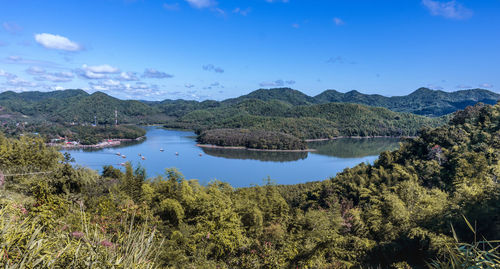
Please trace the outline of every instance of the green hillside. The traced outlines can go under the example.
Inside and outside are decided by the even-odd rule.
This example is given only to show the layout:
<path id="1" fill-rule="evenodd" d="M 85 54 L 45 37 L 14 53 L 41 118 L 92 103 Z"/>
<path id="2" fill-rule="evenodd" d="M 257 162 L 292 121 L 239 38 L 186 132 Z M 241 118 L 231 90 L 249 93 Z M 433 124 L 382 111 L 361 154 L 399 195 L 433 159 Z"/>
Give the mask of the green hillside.
<path id="1" fill-rule="evenodd" d="M 457 113 L 448 124 L 438 128 L 425 130 L 416 138 L 405 141 L 397 151 L 382 153 L 374 164 L 362 163 L 324 181 L 295 185 L 273 185 L 270 178 L 265 186 L 234 189 L 230 185 L 216 181 L 201 186 L 196 180 L 187 180 L 174 169 L 167 169 L 165 175 L 147 179 L 145 170 L 127 164 L 124 171 L 105 166 L 101 175 L 89 169 L 71 165 L 69 156 L 64 156 L 55 149 L 46 147 L 42 140 L 25 136 L 19 139 L 7 138 L 0 134 L 0 240 L 2 248 L 0 263 L 7 268 L 88 268 L 89 264 L 104 268 L 497 268 L 499 263 L 500 207 L 500 104 L 493 106 L 476 106 Z"/>
<path id="2" fill-rule="evenodd" d="M 41 118 L 52 122 L 65 123 L 73 122 L 80 123 L 94 123 L 94 117 L 95 115 L 99 124 L 109 124 L 114 123 L 114 111 L 117 110 L 119 117 L 121 123 L 133 123 L 154 121 L 156 115 L 160 114 L 158 110 L 141 102 L 132 100 L 121 100 L 100 92 L 89 94 L 81 90 L 66 90 L 45 93 L 37 92 L 16 93 L 6 92 L 0 94 L 0 106 L 4 107 L 7 111 L 18 112 L 30 117 Z M 158 118 L 164 120 L 163 115 Z"/>
<path id="3" fill-rule="evenodd" d="M 354 103 L 380 107 L 384 107 L 396 112 L 407 112 L 426 116 L 437 117 L 457 111 L 471 105 L 481 102 L 488 104 L 495 104 L 500 98 L 500 94 L 482 89 L 476 89 L 464 90 L 453 92 L 447 92 L 425 88 L 421 88 L 406 96 L 401 96 L 387 97 L 375 94 L 364 94 L 357 91 L 351 91 L 343 93 L 333 90 L 327 90 L 313 97 L 304 94 L 299 91 L 288 88 L 277 88 L 275 89 L 260 89 L 243 96 L 223 101 L 223 103 L 234 104 L 249 99 L 257 99 L 265 101 L 274 100 L 279 100 L 294 105 L 298 105 L 321 104 L 334 102 L 341 103 Z"/>
<path id="4" fill-rule="evenodd" d="M 200 132 L 211 129 L 228 128 L 242 128 L 258 130 L 274 131 L 292 135 L 302 139 L 308 139 L 331 138 L 339 136 L 414 136 L 423 126 L 437 126 L 445 122 L 443 118 L 429 118 L 407 113 L 397 113 L 384 108 L 371 107 L 355 104 L 336 103 L 302 106 L 292 106 L 285 103 L 274 101 L 267 102 L 258 100 L 245 100 L 235 105 L 193 111 L 166 126 L 171 127 L 181 127 L 194 129 Z"/>
<path id="5" fill-rule="evenodd" d="M 332 90 L 328 90 L 314 97 L 316 103 L 342 102 L 347 103 L 356 103 L 374 106 L 384 107 L 397 112 L 407 112 L 422 115 L 436 117 L 451 113 L 477 103 L 482 102 L 488 104 L 495 104 L 500 98 L 500 94 L 494 93 L 490 91 L 479 89 L 464 90 L 453 92 L 447 92 L 425 88 L 421 88 L 406 96 L 385 97 L 380 95 L 374 95 L 362 94 L 356 91 L 342 93 Z"/>

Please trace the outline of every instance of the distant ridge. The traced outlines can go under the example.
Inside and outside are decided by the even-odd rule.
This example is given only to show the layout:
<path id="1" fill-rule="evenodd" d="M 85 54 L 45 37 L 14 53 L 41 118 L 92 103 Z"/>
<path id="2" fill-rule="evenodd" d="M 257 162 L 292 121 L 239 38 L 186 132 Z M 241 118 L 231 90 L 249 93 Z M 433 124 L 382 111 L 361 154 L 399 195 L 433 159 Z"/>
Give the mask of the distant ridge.
<path id="1" fill-rule="evenodd" d="M 406 112 L 426 116 L 437 117 L 448 114 L 480 102 L 488 104 L 494 104 L 500 100 L 500 94 L 482 89 L 475 89 L 447 92 L 425 88 L 420 88 L 408 95 L 388 97 L 376 94 L 364 94 L 357 91 L 342 93 L 335 90 L 327 90 L 313 97 L 291 88 L 276 88 L 272 89 L 259 89 L 242 96 L 221 101 L 206 100 L 201 102 L 190 100 L 175 100 L 151 101 L 123 100 L 115 98 L 101 92 L 90 94 L 82 90 L 75 89 L 47 92 L 27 92 L 17 93 L 9 91 L 0 93 L 0 105 L 10 111 L 32 116 L 36 114 L 41 114 L 53 120 L 66 121 L 77 119 L 87 121 L 93 121 L 93 116 L 109 119 L 115 108 L 126 121 L 133 121 L 153 114 L 169 117 L 179 117 L 196 110 L 236 105 L 246 100 L 274 101 L 275 106 L 287 105 L 298 106 L 332 103 L 352 103 L 378 107 L 383 107 L 396 112 Z"/>
<path id="2" fill-rule="evenodd" d="M 306 95 L 299 91 L 288 88 L 277 88 L 273 89 L 260 89 L 234 99 L 230 99 L 223 101 L 232 103 L 241 101 L 245 99 L 257 99 L 266 101 L 271 100 L 278 100 L 295 105 L 322 104 L 334 102 L 343 103 L 354 103 L 387 108 L 393 111 L 400 112 L 407 112 L 427 116 L 436 117 L 451 113 L 477 103 L 482 102 L 488 104 L 496 104 L 500 98 L 500 94 L 495 93 L 484 89 L 477 89 L 463 90 L 452 92 L 447 92 L 425 88 L 420 88 L 408 95 L 404 96 L 400 96 L 388 97 L 376 94 L 364 94 L 357 91 L 351 91 L 344 93 L 339 92 L 335 90 L 327 90 L 313 97 Z"/>

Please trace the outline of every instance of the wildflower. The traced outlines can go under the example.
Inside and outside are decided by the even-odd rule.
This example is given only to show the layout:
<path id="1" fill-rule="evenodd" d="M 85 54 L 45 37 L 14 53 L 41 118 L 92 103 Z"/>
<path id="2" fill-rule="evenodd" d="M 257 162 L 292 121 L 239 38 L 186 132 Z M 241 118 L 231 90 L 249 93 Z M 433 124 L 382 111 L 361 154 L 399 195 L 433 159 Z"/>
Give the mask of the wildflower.
<path id="1" fill-rule="evenodd" d="M 105 240 L 104 240 L 100 242 L 101 246 L 108 247 L 112 247 L 113 245 L 114 244 L 109 241 Z"/>
<path id="2" fill-rule="evenodd" d="M 208 232 L 206 238 L 206 239 L 210 239 L 210 232 Z"/>
<path id="3" fill-rule="evenodd" d="M 74 231 L 76 232 L 72 232 L 71 235 L 72 236 L 76 238 L 82 238 L 84 235 L 84 233 L 79 231 Z"/>
<path id="4" fill-rule="evenodd" d="M 28 213 L 27 209 L 25 209 L 21 204 L 21 209 L 20 209 L 22 214 L 26 215 Z"/>

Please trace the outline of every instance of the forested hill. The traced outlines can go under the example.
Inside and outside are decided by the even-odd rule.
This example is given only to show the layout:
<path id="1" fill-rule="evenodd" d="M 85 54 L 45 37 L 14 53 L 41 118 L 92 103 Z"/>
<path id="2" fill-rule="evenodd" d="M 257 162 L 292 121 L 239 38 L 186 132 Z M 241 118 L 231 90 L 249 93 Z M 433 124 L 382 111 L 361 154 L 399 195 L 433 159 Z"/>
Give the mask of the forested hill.
<path id="1" fill-rule="evenodd" d="M 223 101 L 225 103 L 237 103 L 247 99 L 257 99 L 266 101 L 271 100 L 278 100 L 296 105 L 321 104 L 335 102 L 344 103 L 354 103 L 387 108 L 393 111 L 400 112 L 407 112 L 427 116 L 436 117 L 451 113 L 477 103 L 495 104 L 500 98 L 500 94 L 495 93 L 484 89 L 476 89 L 464 90 L 453 92 L 447 92 L 425 88 L 421 88 L 406 96 L 401 96 L 387 97 L 375 94 L 364 94 L 357 91 L 351 91 L 346 93 L 342 93 L 334 90 L 328 90 L 318 95 L 311 97 L 299 91 L 288 88 L 278 88 L 274 89 L 261 89 L 240 97 Z"/>
<path id="2" fill-rule="evenodd" d="M 394 112 L 384 108 L 366 106 L 358 104 L 336 103 L 296 106 L 275 100 L 265 101 L 254 99 L 248 99 L 234 105 L 193 111 L 168 124 L 168 127 L 178 127 L 203 131 L 212 129 L 241 128 L 256 130 L 274 131 L 292 135 L 301 139 L 314 139 L 331 138 L 341 136 L 413 136 L 424 126 L 435 127 L 445 123 L 444 118 L 430 118 L 412 114 Z"/>
<path id="3" fill-rule="evenodd" d="M 63 90 L 65 91 L 42 92 L 26 92 L 20 93 L 8 92 L 0 93 L 0 106 L 3 108 L 2 113 L 9 113 L 17 112 L 29 117 L 46 120 L 51 122 L 66 123 L 70 122 L 85 123 L 94 123 L 94 115 L 100 124 L 109 124 L 114 123 L 115 115 L 114 111 L 117 110 L 119 117 L 120 123 L 135 123 L 154 119 L 161 116 L 159 110 L 156 108 L 135 100 L 121 100 L 100 92 L 89 94 L 82 90 Z"/>

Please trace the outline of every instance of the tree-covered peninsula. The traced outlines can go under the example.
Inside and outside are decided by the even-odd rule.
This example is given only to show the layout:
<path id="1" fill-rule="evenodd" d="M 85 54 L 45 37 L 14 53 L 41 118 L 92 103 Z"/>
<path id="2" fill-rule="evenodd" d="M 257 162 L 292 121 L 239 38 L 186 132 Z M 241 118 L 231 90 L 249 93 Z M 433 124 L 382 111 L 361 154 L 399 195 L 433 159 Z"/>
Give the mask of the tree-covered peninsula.
<path id="1" fill-rule="evenodd" d="M 198 136 L 197 141 L 204 145 L 213 145 L 223 147 L 244 147 L 250 149 L 275 150 L 304 150 L 307 148 L 307 144 L 302 140 L 288 134 L 277 132 L 257 130 L 253 131 L 245 129 L 215 129 L 211 130 L 205 131 Z"/>
<path id="2" fill-rule="evenodd" d="M 382 153 L 374 164 L 360 164 L 324 181 L 296 185 L 276 186 L 269 181 L 267 185 L 236 189 L 227 184 L 215 181 L 201 186 L 196 180 L 186 179 L 174 169 L 167 169 L 165 175 L 149 179 L 144 169 L 127 165 L 125 171 L 106 166 L 101 174 L 70 164 L 71 158 L 47 147 L 39 138 L 23 137 L 19 139 L 0 136 L 0 262 L 4 267 L 109 268 L 366 268 L 492 268 L 499 265 L 498 237 L 500 230 L 500 105 L 479 105 L 456 113 L 445 126 L 424 129 L 417 138 L 405 140 L 399 150 Z"/>

